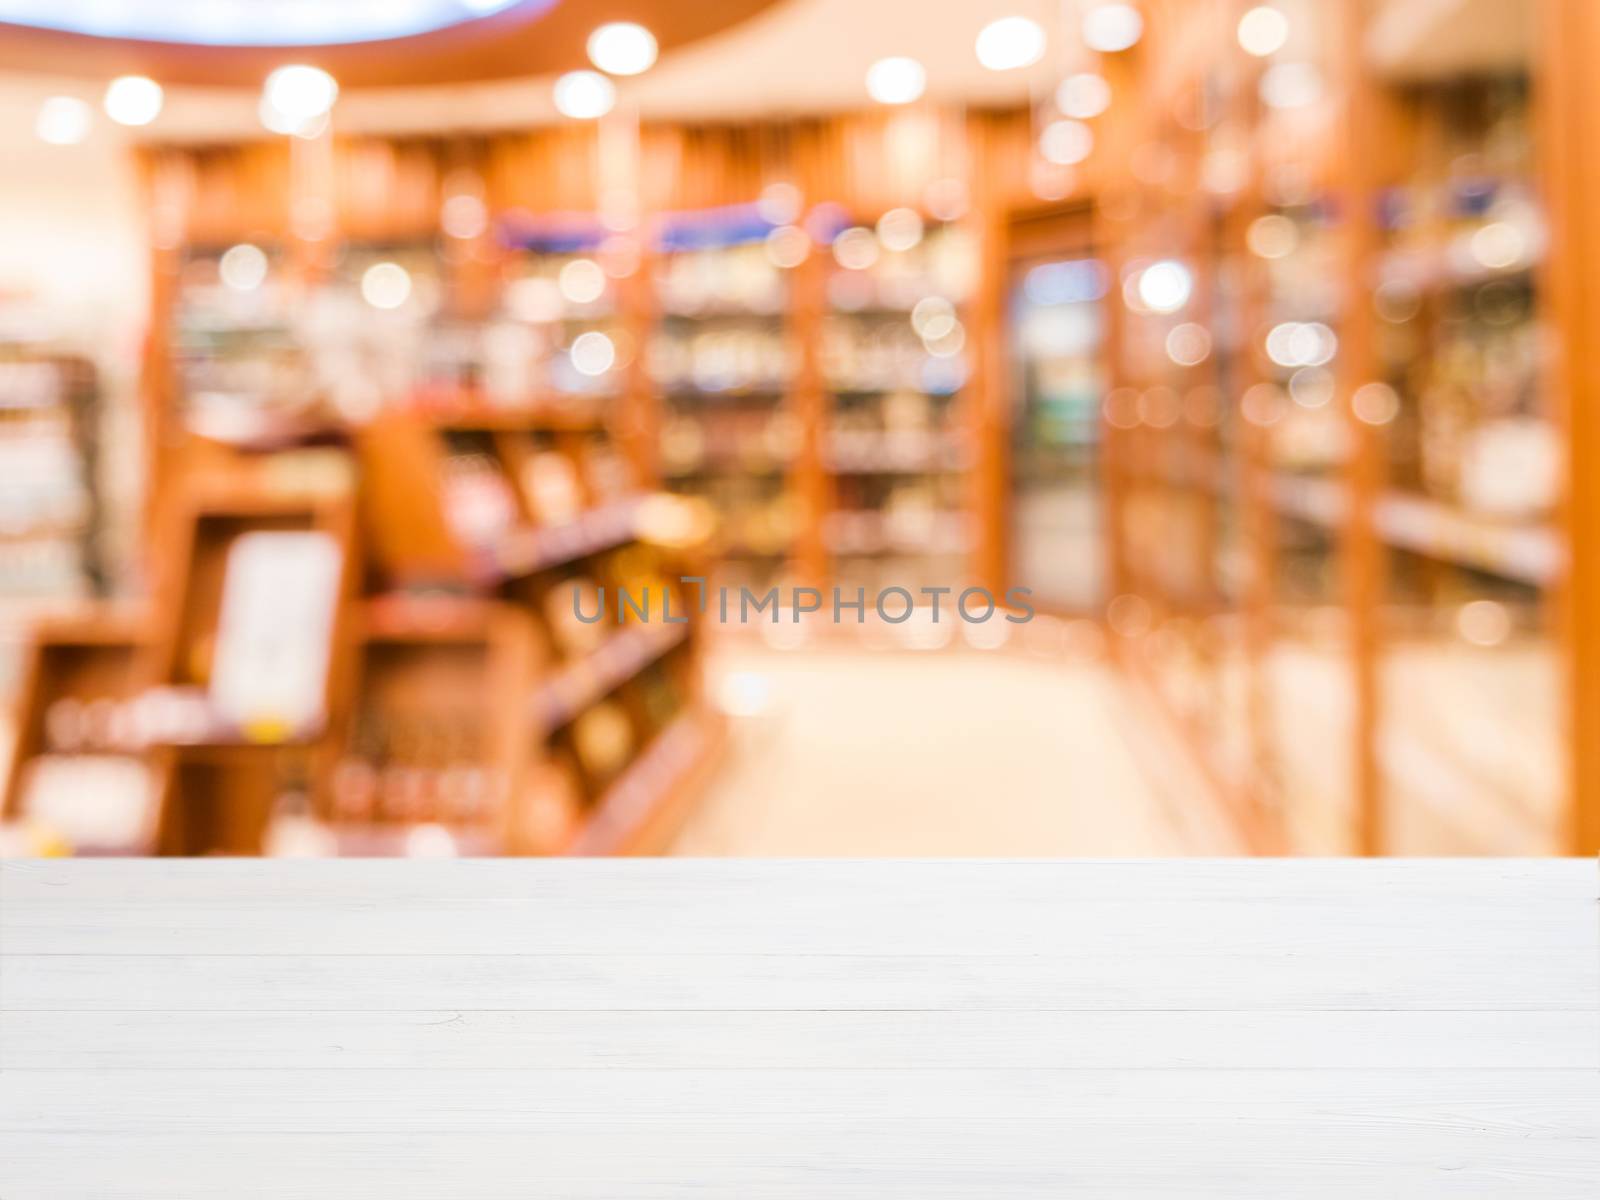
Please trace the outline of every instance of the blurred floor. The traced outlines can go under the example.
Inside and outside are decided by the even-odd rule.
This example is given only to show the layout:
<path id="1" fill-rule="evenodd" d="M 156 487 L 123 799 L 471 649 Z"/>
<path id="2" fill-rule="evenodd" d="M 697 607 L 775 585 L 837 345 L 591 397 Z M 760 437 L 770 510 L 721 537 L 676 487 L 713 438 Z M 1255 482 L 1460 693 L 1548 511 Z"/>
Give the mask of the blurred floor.
<path id="1" fill-rule="evenodd" d="M 733 707 L 760 713 L 734 717 L 730 752 L 709 793 L 673 849 L 683 855 L 865 856 L 1116 856 L 1237 854 L 1244 849 L 1213 810 L 1202 787 L 1175 748 L 1163 739 L 1111 666 L 1088 659 L 1064 663 L 975 651 L 926 653 L 836 649 L 779 652 L 739 641 L 714 652 L 709 685 Z"/>

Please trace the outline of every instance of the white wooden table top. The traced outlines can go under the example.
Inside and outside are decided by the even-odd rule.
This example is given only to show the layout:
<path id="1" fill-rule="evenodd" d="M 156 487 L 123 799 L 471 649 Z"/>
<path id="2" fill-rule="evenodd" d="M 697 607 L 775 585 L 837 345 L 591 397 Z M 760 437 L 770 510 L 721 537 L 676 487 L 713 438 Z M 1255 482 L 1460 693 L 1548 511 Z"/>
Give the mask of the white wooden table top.
<path id="1" fill-rule="evenodd" d="M 730 862 L 722 861 L 270 862 L 244 861 L 11 862 L 0 865 L 0 1195 L 4 1200 L 277 1197 L 598 1200 L 676 1198 L 926 1200 L 1032 1197 L 1403 1197 L 1600 1197 L 1600 915 L 1593 861 Z"/>

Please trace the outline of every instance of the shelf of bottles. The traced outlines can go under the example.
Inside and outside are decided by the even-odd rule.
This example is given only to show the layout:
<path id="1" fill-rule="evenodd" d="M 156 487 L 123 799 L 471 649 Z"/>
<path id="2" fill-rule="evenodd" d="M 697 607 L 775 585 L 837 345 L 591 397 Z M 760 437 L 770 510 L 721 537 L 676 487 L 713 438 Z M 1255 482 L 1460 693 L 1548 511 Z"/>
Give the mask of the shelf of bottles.
<path id="1" fill-rule="evenodd" d="M 94 474 L 96 458 L 94 431 L 98 399 L 95 366 L 77 356 L 45 354 L 23 345 L 0 345 L 0 516 L 0 602 L 21 604 L 86 597 L 96 590 Z"/>
<path id="2" fill-rule="evenodd" d="M 462 601 L 463 619 L 452 629 L 426 609 L 450 603 L 397 596 L 369 603 L 359 701 L 332 783 L 331 828 L 345 853 L 423 853 L 431 841 L 437 853 L 567 853 L 602 819 L 621 786 L 656 794 L 671 782 L 653 756 L 665 738 L 678 739 L 694 705 L 694 663 L 689 633 L 683 625 L 660 623 L 669 567 L 656 547 L 632 541 L 520 578 L 506 589 L 502 606 Z M 506 635 L 531 626 L 549 658 L 531 680 L 512 669 L 519 656 Z M 647 585 L 656 599 L 646 619 L 626 609 L 621 617 L 599 601 L 622 587 L 641 597 Z M 684 596 L 674 591 L 673 611 L 684 612 Z M 574 591 L 590 618 L 579 619 Z"/>
<path id="3" fill-rule="evenodd" d="M 174 337 L 186 425 L 224 441 L 270 440 L 281 434 L 364 420 L 385 407 L 415 407 L 437 412 L 530 411 L 606 416 L 636 352 L 622 321 L 618 282 L 637 268 L 637 251 L 625 258 L 594 219 L 551 219 L 535 223 L 507 220 L 494 239 L 439 236 L 398 242 L 345 242 L 327 262 L 307 268 L 289 262 L 285 250 L 260 241 L 190 251 L 181 267 Z"/>
<path id="4" fill-rule="evenodd" d="M 1215 779 L 1249 819 L 1263 846 L 1346 853 L 1351 844 L 1353 734 L 1350 644 L 1339 578 L 1344 466 L 1349 446 L 1336 390 L 1340 333 L 1346 310 L 1341 251 L 1344 230 L 1334 151 L 1341 95 L 1328 49 L 1338 44 L 1333 13 L 1298 4 L 1280 45 L 1215 63 L 1169 91 L 1169 103 L 1131 159 L 1140 190 L 1124 219 L 1117 276 L 1110 280 L 1108 303 L 1122 309 L 1113 387 L 1103 405 L 1120 490 L 1117 535 L 1125 557 L 1123 592 L 1108 599 L 1107 624 L 1125 642 Z"/>
<path id="5" fill-rule="evenodd" d="M 372 416 L 384 406 L 408 402 L 420 387 L 444 373 L 465 373 L 447 314 L 446 270 L 435 242 L 426 239 L 394 243 L 346 243 L 321 264 L 296 263 L 286 248 L 263 240 L 188 249 L 180 263 L 172 342 L 179 389 L 179 416 L 185 428 L 214 440 L 251 446 L 286 443 Z"/>
<path id="6" fill-rule="evenodd" d="M 586 218 L 544 222 L 533 226 L 509 224 L 505 235 L 511 246 L 501 267 L 500 297 L 489 318 L 462 328 L 463 348 L 478 370 L 474 387 L 465 389 L 496 409 L 533 408 L 602 417 L 610 415 L 638 349 L 627 332 L 623 312 L 622 282 L 638 268 L 638 255 L 631 242 L 609 236 L 599 223 Z"/>
<path id="7" fill-rule="evenodd" d="M 1398 852 L 1447 851 L 1547 852 L 1556 845 L 1561 797 L 1559 676 L 1546 593 L 1562 571 L 1561 545 L 1552 525 L 1559 475 L 1559 437 L 1546 408 L 1537 281 L 1547 234 L 1537 199 L 1527 73 L 1443 78 L 1393 89 L 1391 104 L 1418 147 L 1382 194 L 1382 247 L 1374 305 L 1383 382 L 1366 395 L 1382 428 L 1387 478 L 1375 517 L 1390 551 L 1384 616 L 1382 772 L 1391 815 L 1388 835 Z"/>
<path id="8" fill-rule="evenodd" d="M 962 308 L 972 293 L 976 271 L 973 247 L 965 231 L 954 225 L 927 221 L 915 209 L 897 208 L 883 214 L 873 226 L 847 224 L 833 236 L 821 338 L 821 368 L 829 415 L 821 438 L 823 465 L 831 478 L 832 510 L 823 521 L 823 540 L 840 587 L 879 590 L 890 587 L 961 586 L 975 535 L 964 490 L 975 442 L 966 433 L 967 413 L 962 403 L 970 362 Z"/>
<path id="9" fill-rule="evenodd" d="M 648 349 L 647 371 L 661 401 L 660 459 L 663 482 L 672 492 L 707 500 L 719 517 L 721 562 L 725 585 L 760 585 L 782 576 L 794 552 L 799 508 L 790 473 L 801 445 L 801 430 L 792 399 L 800 355 L 792 322 L 789 270 L 798 264 L 753 206 L 696 214 L 692 220 L 665 223 L 654 275 L 658 321 Z"/>
<path id="10" fill-rule="evenodd" d="M 531 699 L 529 717 L 544 749 L 530 785 L 529 808 L 543 828 L 538 841 L 567 850 L 633 770 L 650 771 L 649 754 L 693 706 L 694 650 L 686 625 L 661 623 L 668 603 L 677 615 L 688 611 L 684 587 L 671 583 L 672 560 L 650 544 L 632 542 L 524 582 L 513 597 L 531 610 L 555 658 Z M 648 618 L 606 609 L 600 599 L 623 590 L 642 598 L 649 587 Z M 599 621 L 578 620 L 576 609 L 601 616 Z"/>
<path id="11" fill-rule="evenodd" d="M 1253 644 L 1246 653 L 1247 690 L 1255 713 L 1251 741 L 1256 792 L 1290 851 L 1347 854 L 1355 844 L 1357 723 L 1352 617 L 1345 601 L 1346 471 L 1353 445 L 1340 395 L 1342 344 L 1363 300 L 1347 288 L 1352 208 L 1348 176 L 1341 169 L 1340 135 L 1349 95 L 1337 51 L 1346 33 L 1340 23 L 1343 6 L 1298 5 L 1284 10 L 1289 16 L 1281 46 L 1255 59 L 1248 99 L 1257 115 L 1256 204 L 1237 248 L 1250 278 L 1241 348 L 1250 368 L 1237 391 L 1236 437 L 1245 439 L 1256 485 L 1245 542 L 1255 575 Z"/>
<path id="12" fill-rule="evenodd" d="M 181 396 L 175 397 L 180 423 L 189 430 L 226 440 L 260 437 L 266 430 L 309 418 L 317 405 L 314 367 L 303 349 L 299 286 L 282 247 L 263 241 L 244 241 L 227 246 L 186 248 L 179 266 L 173 316 L 172 353 Z"/>

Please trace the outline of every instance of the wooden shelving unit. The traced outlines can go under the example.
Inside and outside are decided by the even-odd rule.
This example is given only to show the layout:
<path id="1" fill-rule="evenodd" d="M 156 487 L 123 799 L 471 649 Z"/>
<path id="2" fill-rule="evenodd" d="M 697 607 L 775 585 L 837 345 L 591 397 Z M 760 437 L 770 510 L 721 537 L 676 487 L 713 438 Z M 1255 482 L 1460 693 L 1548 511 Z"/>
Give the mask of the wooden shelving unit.
<path id="1" fill-rule="evenodd" d="M 642 487 L 637 387 L 637 291 L 597 265 L 609 252 L 585 221 L 577 239 L 552 239 L 514 220 L 492 239 L 482 176 L 463 168 L 455 149 L 361 144 L 350 155 L 393 159 L 398 193 L 368 198 L 381 217 L 341 192 L 335 227 L 303 228 L 304 196 L 231 227 L 214 198 L 277 161 L 269 150 L 153 164 L 157 196 L 188 198 L 188 231 L 206 240 L 158 252 L 158 351 L 145 379 L 154 461 L 150 616 L 114 625 L 41 630 L 22 707 L 24 736 L 5 793 L 5 818 L 30 823 L 48 849 L 171 853 L 528 854 L 652 852 L 667 844 L 720 747 L 720 721 L 700 692 L 701 625 L 676 577 L 701 573 L 702 521 Z M 91 845 L 50 826 L 36 802 L 89 754 L 112 758 L 148 782 L 146 820 Z M 296 556 L 334 564 L 328 611 L 274 629 L 271 618 L 318 590 L 287 575 Z M 619 588 L 637 595 L 652 590 L 649 620 L 614 608 Z M 591 625 L 573 619 L 576 591 L 587 611 L 606 595 L 609 615 Z M 582 359 L 586 333 L 605 337 L 611 360 Z M 296 146 L 280 182 L 292 188 L 309 152 Z M 92 737 L 68 719 L 89 712 Z"/>
<path id="2" fill-rule="evenodd" d="M 281 335 L 307 299 L 359 312 L 364 269 L 380 261 L 400 263 L 433 310 L 422 323 L 369 312 L 357 342 L 284 357 L 300 410 L 254 433 L 257 442 L 318 425 L 365 424 L 374 405 L 359 387 L 330 388 L 328 377 L 396 381 L 407 372 L 417 408 L 535 411 L 597 409 L 641 484 L 707 498 L 721 514 L 722 567 L 741 581 L 865 582 L 891 564 L 952 584 L 974 580 L 996 556 L 1000 458 L 984 448 L 1005 434 L 994 393 L 1004 376 L 978 366 L 1003 314 L 978 300 L 988 220 L 1028 193 L 1026 125 L 1013 110 L 961 112 L 920 105 L 904 112 L 742 126 L 633 126 L 620 115 L 597 126 L 442 139 L 320 139 L 211 150 L 152 149 L 147 164 L 154 203 L 204 251 L 170 248 L 157 257 L 157 293 L 179 314 L 198 284 L 226 301 L 215 308 L 277 312 L 263 327 Z M 842 377 L 841 331 L 878 342 L 894 328 L 920 353 L 910 311 L 925 296 L 949 298 L 961 348 L 891 388 Z M 839 267 L 832 249 L 838 233 L 889 214 L 924 227 L 924 236 L 858 271 Z M 146 391 L 159 457 L 183 454 L 176 371 L 153 366 Z M 242 301 L 219 282 L 221 254 L 242 242 L 261 251 L 272 279 Z M 576 339 L 592 333 L 608 339 L 611 365 L 593 377 L 573 372 Z M 927 421 L 883 401 L 895 391 L 932 403 Z M 377 344 L 393 347 L 368 373 L 350 369 Z M 887 151 L 912 135 L 921 157 Z M 634 188 L 631 208 L 616 206 L 617 188 Z M 963 198 L 982 191 L 985 216 Z M 243 198 L 254 187 L 284 194 Z M 332 213 L 320 229 L 306 214 Z M 876 423 L 851 429 L 864 412 Z"/>
<path id="3" fill-rule="evenodd" d="M 517 529 L 544 543 L 489 578 L 434 579 L 434 589 L 359 595 L 354 587 L 419 565 L 363 559 L 357 545 L 402 545 L 370 528 L 354 537 L 355 499 L 242 491 L 197 495 L 177 520 L 155 617 L 84 620 L 39 630 L 21 708 L 23 733 L 4 797 L 7 818 L 36 824 L 43 847 L 79 845 L 43 820 L 37 789 L 78 766 L 80 775 L 114 757 L 150 784 L 149 815 L 136 837 L 83 849 L 184 854 L 281 852 L 525 854 L 646 852 L 665 845 L 720 744 L 721 723 L 699 692 L 700 625 L 690 597 L 669 580 L 698 570 L 693 549 L 651 540 L 647 504 L 633 501 L 626 522 L 589 510 L 567 526 Z M 313 707 L 292 720 L 271 701 L 297 692 L 270 689 L 259 712 L 240 711 L 252 692 L 222 685 L 223 661 L 264 650 L 239 614 L 240 548 L 254 535 L 320 533 L 337 549 L 337 600 L 321 646 L 269 644 L 273 662 L 320 656 Z M 573 621 L 574 588 L 589 616 L 599 588 L 640 597 L 651 588 L 648 621 L 610 606 L 598 625 Z M 418 438 L 435 438 L 435 429 L 418 421 Z"/>
<path id="4" fill-rule="evenodd" d="M 1542 43 L 1536 70 L 1528 36 L 1509 37 L 1465 68 L 1434 52 L 1374 62 L 1367 34 L 1388 5 L 1352 3 L 1296 8 L 1290 43 L 1264 60 L 1243 53 L 1233 34 L 1244 3 L 1166 11 L 1140 52 L 1147 167 L 1136 215 L 1112 224 L 1121 294 L 1107 431 L 1116 558 L 1129 561 L 1128 580 L 1108 611 L 1122 654 L 1259 846 L 1301 851 L 1383 853 L 1544 852 L 1575 845 L 1563 811 L 1584 812 L 1578 779 L 1560 769 L 1563 668 L 1570 651 L 1549 623 L 1576 535 L 1553 508 L 1562 476 L 1551 379 L 1532 350 L 1548 255 L 1563 253 L 1559 228 L 1547 233 L 1545 168 L 1532 153 L 1549 141 L 1527 91 L 1559 52 Z M 1194 289 L 1171 313 L 1141 311 L 1138 271 L 1165 260 L 1185 267 Z M 1532 4 L 1517 7 L 1517 26 L 1535 20 Z"/>
<path id="5" fill-rule="evenodd" d="M 780 266 L 768 252 L 767 239 L 778 226 L 752 204 L 662 220 L 655 266 L 656 327 L 650 345 L 648 370 L 658 398 L 662 475 L 670 490 L 703 499 L 714 507 L 721 521 L 721 571 L 729 586 L 766 586 L 788 572 L 795 557 L 801 516 L 794 477 L 802 450 L 796 399 L 800 335 L 792 301 L 792 269 Z"/>
<path id="6" fill-rule="evenodd" d="M 983 583 L 998 595 L 1019 579 L 1011 485 L 1036 451 L 1004 342 L 1022 269 L 1067 257 L 1101 286 L 1072 285 L 1101 319 L 1068 387 L 1104 395 L 1081 444 L 1038 469 L 1092 473 L 1104 546 L 1095 586 L 1046 608 L 1103 615 L 1117 654 L 1259 850 L 1359 852 L 1594 849 L 1600 766 L 1600 657 L 1582 619 L 1593 573 L 1582 360 L 1545 364 L 1530 350 L 1541 322 L 1586 345 L 1591 181 L 1581 169 L 1590 20 L 1566 0 L 1490 6 L 1546 22 L 1544 37 L 1478 39 L 1470 71 L 1450 59 L 1454 38 L 1411 35 L 1418 52 L 1375 62 L 1367 34 L 1404 0 L 1298 5 L 1290 44 L 1263 60 L 1244 53 L 1234 33 L 1246 1 L 1150 0 L 1141 44 L 1095 63 L 1113 94 L 1082 167 L 1040 174 L 1036 138 L 1054 110 L 953 113 L 922 103 L 897 112 L 735 125 L 643 125 L 620 114 L 594 126 L 442 139 L 367 139 L 151 152 L 148 170 L 161 223 L 186 231 L 156 255 L 157 343 L 198 349 L 197 365 L 152 360 L 146 384 L 158 512 L 173 511 L 222 480 L 261 497 L 293 485 L 351 513 L 349 603 L 318 745 L 169 747 L 159 763 L 166 793 L 180 797 L 237 762 L 265 762 L 266 800 L 303 791 L 312 817 L 328 813 L 338 761 L 377 751 L 352 734 L 371 695 L 513 699 L 474 732 L 484 803 L 442 810 L 457 848 L 581 853 L 647 841 L 714 751 L 719 732 L 697 690 L 700 627 L 620 627 L 564 652 L 547 607 L 553 589 L 643 569 L 628 556 L 651 541 L 651 488 L 707 500 L 725 582 L 858 586 Z M 291 337 L 295 313 L 320 298 L 371 323 L 382 371 L 364 373 L 347 345 L 309 356 Z M 367 268 L 397 262 L 429 303 L 403 320 L 361 308 Z M 404 846 L 409 826 L 379 806 L 344 831 L 349 846 Z M 270 284 L 226 294 L 222 257 L 243 242 L 259 249 Z M 267 400 L 250 421 L 190 421 L 184 398 L 204 391 L 210 412 L 253 390 Z M 930 297 L 964 344 L 933 355 L 912 317 Z M 147 628 L 149 685 L 184 679 L 165 632 Z M 1181 300 L 1140 291 L 1153 266 L 1180 268 Z M 961 244 L 972 276 L 955 282 L 928 261 Z M 582 762 L 588 737 L 630 744 L 613 764 Z M 380 403 L 349 384 L 392 373 Z M 212 837 L 203 821 L 174 836 L 187 849 Z M 597 735 L 575 729 L 597 707 L 612 712 Z M 346 186 L 359 176 L 390 180 L 386 193 Z M 932 146 L 918 162 L 884 149 Z"/>
<path id="7" fill-rule="evenodd" d="M 700 496 L 720 510 L 719 561 L 743 581 L 829 583 L 839 565 L 827 537 L 840 489 L 940 476 L 958 506 L 968 448 L 956 417 L 914 444 L 842 428 L 824 343 L 834 304 L 831 211 L 888 212 L 922 184 L 839 174 L 833 138 L 876 144 L 887 131 L 852 118 L 828 130 L 799 124 L 761 140 L 762 177 L 725 169 L 708 150 L 746 164 L 751 146 L 713 131 L 695 147 L 676 129 L 636 131 L 638 164 L 680 155 L 673 196 L 644 181 L 631 216 L 614 208 L 602 182 L 631 175 L 615 158 L 628 132 L 608 121 L 588 148 L 571 132 L 481 139 L 315 140 L 218 150 L 154 150 L 147 161 L 153 204 L 168 237 L 156 257 L 157 348 L 145 379 L 154 477 L 151 530 L 205 488 L 269 497 L 288 485 L 335 497 L 360 533 L 339 543 L 348 581 L 318 731 L 162 748 L 166 848 L 186 852 L 272 847 L 421 853 L 448 843 L 461 852 L 615 852 L 659 845 L 720 746 L 720 722 L 699 693 L 700 624 L 614 629 L 600 642 L 567 644 L 552 606 L 562 589 L 607 587 L 651 573 L 653 484 Z M 440 727 L 474 727 L 455 750 L 374 741 L 378 707 L 437 701 Z M 153 629 L 146 687 L 183 678 L 185 636 Z M 969 516 L 949 511 L 948 567 L 964 574 L 974 539 Z M 870 495 L 848 516 L 878 519 L 873 560 L 904 542 Z M 220 587 L 212 565 L 196 575 L 164 550 L 153 565 L 194 591 Z M 909 325 L 914 296 L 886 306 L 871 296 L 879 324 Z M 549 170 L 549 153 L 594 165 L 593 179 Z M 227 792 L 241 799 L 194 815 L 194 798 Z M 793 213 L 779 213 L 768 185 L 786 177 Z"/>
<path id="8" fill-rule="evenodd" d="M 99 392 L 96 368 L 86 357 L 27 342 L 0 342 L 0 463 L 5 481 L 0 490 L 0 600 L 9 606 L 80 600 L 96 595 L 104 585 L 99 542 L 100 510 L 97 476 L 99 453 Z"/>
<path id="9" fill-rule="evenodd" d="M 825 281 L 826 304 L 821 325 L 821 367 L 827 414 L 820 438 L 821 466 L 829 481 L 830 505 L 820 532 L 831 567 L 829 576 L 846 589 L 863 586 L 869 594 L 886 587 L 959 586 L 970 578 L 977 539 L 967 480 L 976 463 L 978 435 L 968 389 L 971 360 L 966 348 L 972 316 L 968 304 L 976 283 L 977 252 L 964 230 L 929 220 L 915 208 L 901 207 L 879 214 L 874 222 L 848 225 L 834 235 Z"/>
<path id="10" fill-rule="evenodd" d="M 166 763 L 142 756 L 131 706 L 147 678 L 149 654 L 147 621 L 137 613 L 99 611 L 41 622 L 34 626 L 23 668 L 11 769 L 0 797 L 0 815 L 15 816 L 23 810 L 25 791 L 30 790 L 49 827 L 33 831 L 31 849 L 54 854 L 70 847 L 84 853 L 152 851 L 158 843 L 160 819 L 158 798 L 165 786 Z"/>

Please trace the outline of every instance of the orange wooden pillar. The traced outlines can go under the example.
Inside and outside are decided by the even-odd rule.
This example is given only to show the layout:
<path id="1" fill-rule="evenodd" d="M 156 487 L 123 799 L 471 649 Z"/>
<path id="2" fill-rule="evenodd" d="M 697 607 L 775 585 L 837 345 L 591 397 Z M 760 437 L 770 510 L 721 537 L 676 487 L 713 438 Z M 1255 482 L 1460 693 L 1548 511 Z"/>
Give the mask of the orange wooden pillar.
<path id="1" fill-rule="evenodd" d="M 792 272 L 789 333 L 799 349 L 798 367 L 787 403 L 801 433 L 796 456 L 790 467 L 789 483 L 798 506 L 799 519 L 789 567 L 799 584 L 823 589 L 835 578 L 824 529 L 834 505 L 832 481 L 823 456 L 832 414 L 832 400 L 821 361 L 828 263 L 826 247 L 816 245 L 804 261 Z"/>
<path id="2" fill-rule="evenodd" d="M 995 123 L 981 114 L 970 116 L 967 129 L 971 168 L 971 211 L 968 222 L 978 243 L 978 260 L 984 265 L 969 308 L 971 368 L 967 397 L 968 429 L 973 432 L 975 452 L 969 497 L 972 524 L 977 534 L 971 565 L 972 582 L 1002 597 L 1008 584 L 1011 426 L 1010 399 L 1004 327 L 1008 263 L 1007 250 L 1007 199 L 995 168 L 999 159 Z"/>
<path id="3" fill-rule="evenodd" d="M 1592 855 L 1600 851 L 1600 628 L 1593 619 L 1600 610 L 1600 473 L 1594 469 L 1600 442 L 1600 361 L 1591 349 L 1600 325 L 1600 297 L 1593 273 L 1600 264 L 1600 235 L 1594 216 L 1600 212 L 1600 166 L 1593 151 L 1600 142 L 1600 82 L 1593 67 L 1600 48 L 1600 9 L 1590 0 L 1542 0 L 1539 71 L 1536 75 L 1541 160 L 1552 233 L 1544 283 L 1557 353 L 1553 373 L 1555 413 L 1566 437 L 1566 484 L 1561 521 L 1571 556 L 1558 602 L 1566 671 L 1568 816 L 1562 845 L 1568 853 Z"/>
<path id="4" fill-rule="evenodd" d="M 1346 509 L 1339 554 L 1348 627 L 1353 704 L 1351 738 L 1354 811 L 1353 849 L 1364 856 L 1385 853 L 1385 819 L 1378 745 L 1381 730 L 1379 661 L 1385 560 L 1374 522 L 1375 505 L 1383 483 L 1382 445 L 1375 428 L 1358 417 L 1353 398 L 1360 388 L 1378 378 L 1371 294 L 1378 248 L 1376 163 L 1374 154 L 1379 110 L 1375 81 L 1366 62 L 1365 39 L 1370 13 L 1369 0 L 1346 0 L 1340 34 L 1339 70 L 1343 104 L 1343 145 L 1338 160 L 1337 190 L 1342 206 L 1344 285 L 1347 299 L 1340 324 L 1339 391 L 1350 442 L 1345 471 Z"/>

